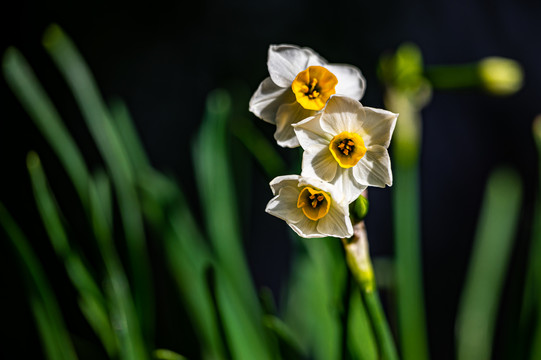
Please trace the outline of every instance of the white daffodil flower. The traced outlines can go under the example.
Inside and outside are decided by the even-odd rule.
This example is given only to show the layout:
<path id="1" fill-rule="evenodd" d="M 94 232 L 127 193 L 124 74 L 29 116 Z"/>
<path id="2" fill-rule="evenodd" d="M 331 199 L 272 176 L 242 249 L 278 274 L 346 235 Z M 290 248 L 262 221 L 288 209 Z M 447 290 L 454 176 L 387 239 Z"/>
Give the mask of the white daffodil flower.
<path id="1" fill-rule="evenodd" d="M 365 80 L 358 68 L 350 65 L 330 64 L 311 49 L 288 45 L 270 45 L 268 53 L 268 59 L 267 63 L 270 76 L 262 82 L 250 100 L 249 107 L 250 111 L 263 120 L 276 125 L 277 129 L 274 136 L 280 146 L 293 148 L 299 146 L 295 133 L 291 125 L 315 114 L 323 108 L 331 95 L 340 94 L 360 100 L 365 91 Z"/>
<path id="2" fill-rule="evenodd" d="M 332 96 L 323 111 L 294 125 L 296 135 L 303 149 L 302 172 L 302 177 L 315 177 L 332 184 L 344 194 L 345 200 L 349 203 L 355 200 L 367 186 L 383 187 L 392 185 L 392 176 L 390 158 L 387 150 L 395 127 L 398 115 L 389 111 L 362 106 L 358 101 L 342 96 Z"/>
<path id="3" fill-rule="evenodd" d="M 310 179 L 296 175 L 278 176 L 270 182 L 270 186 L 275 197 L 270 200 L 266 208 L 267 212 L 285 221 L 299 236 L 307 238 L 318 238 L 329 236 L 343 238 L 350 238 L 353 234 L 353 229 L 349 214 L 348 204 L 343 202 L 341 194 L 335 191 L 332 185 L 316 179 Z"/>

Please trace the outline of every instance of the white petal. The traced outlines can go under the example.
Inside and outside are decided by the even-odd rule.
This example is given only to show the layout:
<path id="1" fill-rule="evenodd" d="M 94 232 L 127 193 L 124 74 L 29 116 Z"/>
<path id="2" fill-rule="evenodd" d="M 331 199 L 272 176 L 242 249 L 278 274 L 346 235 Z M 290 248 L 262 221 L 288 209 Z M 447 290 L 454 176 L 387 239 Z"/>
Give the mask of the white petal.
<path id="1" fill-rule="evenodd" d="M 300 236 L 306 238 L 320 238 L 326 236 L 317 231 L 317 226 L 318 222 L 309 219 L 304 215 L 302 220 L 294 224 L 289 224 L 292 229 Z"/>
<path id="2" fill-rule="evenodd" d="M 316 65 L 322 65 L 327 62 L 311 49 L 307 48 L 302 48 L 292 45 L 270 45 L 268 53 L 268 59 L 267 64 L 270 76 L 275 83 L 282 87 L 290 87 L 297 74 L 305 69 L 309 66 Z"/>
<path id="3" fill-rule="evenodd" d="M 352 168 L 356 180 L 360 183 L 364 185 L 380 187 L 385 187 L 385 185 L 392 186 L 392 175 L 390 159 L 387 149 L 379 145 L 373 145 L 368 147 L 365 156 L 358 162 L 356 166 Z"/>
<path id="4" fill-rule="evenodd" d="M 302 162 L 302 171 L 301 176 L 306 177 L 316 177 L 328 182 L 334 178 L 337 170 L 338 164 L 330 152 L 327 146 L 315 152 L 309 151 L 304 151 Z"/>
<path id="5" fill-rule="evenodd" d="M 326 216 L 318 221 L 317 229 L 320 233 L 335 237 L 344 238 L 348 238 L 353 236 L 353 227 L 349 215 L 347 208 L 343 207 L 338 204 L 332 204 L 330 209 Z"/>
<path id="6" fill-rule="evenodd" d="M 363 129 L 366 134 L 367 135 L 362 137 L 365 142 L 365 146 L 378 145 L 388 148 L 394 130 L 396 125 L 398 114 L 393 113 L 386 110 L 367 107 L 364 107 Z"/>
<path id="7" fill-rule="evenodd" d="M 342 198 L 337 198 L 337 201 L 342 202 L 348 203 L 348 204 L 357 199 L 360 194 L 366 189 L 366 185 L 358 182 L 354 176 L 354 168 L 350 168 L 346 169 L 338 166 L 335 176 L 330 183 L 333 184 L 337 192 L 342 194 Z"/>
<path id="8" fill-rule="evenodd" d="M 298 187 L 299 179 L 300 181 L 300 176 L 298 175 L 285 175 L 283 176 L 279 176 L 273 179 L 269 184 L 273 193 L 273 195 L 276 195 L 282 187 L 289 186 L 294 187 Z"/>
<path id="9" fill-rule="evenodd" d="M 310 186 L 322 190 L 331 194 L 334 200 L 334 192 L 335 190 L 332 184 L 329 183 L 321 180 L 316 177 L 310 177 L 300 176 L 298 182 L 298 186 L 301 187 L 306 186 Z"/>
<path id="10" fill-rule="evenodd" d="M 266 212 L 279 218 L 285 221 L 289 224 L 297 223 L 302 220 L 305 216 L 301 209 L 297 208 L 297 202 L 299 194 L 299 188 L 287 186 L 280 189 L 278 195 L 269 201 L 265 210 Z"/>
<path id="11" fill-rule="evenodd" d="M 323 130 L 320 125 L 320 120 L 322 113 L 319 113 L 314 116 L 310 117 L 295 124 L 293 124 L 294 130 L 301 146 L 306 150 L 310 149 L 315 151 L 319 151 L 323 148 L 328 148 L 330 142 L 333 136 Z"/>
<path id="12" fill-rule="evenodd" d="M 337 77 L 338 83 L 335 89 L 337 94 L 348 96 L 356 100 L 360 100 L 364 94 L 366 86 L 366 82 L 360 70 L 356 67 L 350 65 L 340 64 L 329 64 L 324 66 Z"/>
<path id="13" fill-rule="evenodd" d="M 276 116 L 279 106 L 285 103 L 289 103 L 295 100 L 295 96 L 291 89 L 281 87 L 275 84 L 270 77 L 267 77 L 259 86 L 258 88 L 251 98 L 249 104 L 249 110 L 258 117 L 272 124 L 276 124 Z"/>
<path id="14" fill-rule="evenodd" d="M 299 146 L 299 142 L 298 141 L 292 125 L 313 115 L 317 112 L 316 111 L 304 109 L 298 102 L 295 101 L 288 104 L 284 104 L 279 107 L 276 119 L 277 128 L 274 136 L 280 146 L 293 148 Z"/>
<path id="15" fill-rule="evenodd" d="M 344 131 L 359 133 L 361 128 L 361 120 L 364 116 L 364 110 L 361 104 L 355 100 L 347 97 L 334 95 L 328 101 L 321 117 L 321 128 L 334 136 Z"/>

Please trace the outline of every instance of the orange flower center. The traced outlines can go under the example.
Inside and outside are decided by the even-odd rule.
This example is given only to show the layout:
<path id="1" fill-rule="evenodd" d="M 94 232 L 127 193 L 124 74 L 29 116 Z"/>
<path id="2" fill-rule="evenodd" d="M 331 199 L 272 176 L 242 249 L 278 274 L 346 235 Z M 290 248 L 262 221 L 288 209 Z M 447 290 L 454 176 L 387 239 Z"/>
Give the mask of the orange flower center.
<path id="1" fill-rule="evenodd" d="M 297 203 L 297 207 L 302 209 L 303 213 L 311 220 L 315 221 L 324 217 L 329 211 L 331 203 L 331 197 L 326 193 L 320 190 L 316 189 L 306 186 L 300 191 Z"/>
<path id="2" fill-rule="evenodd" d="M 322 110 L 330 96 L 336 93 L 335 88 L 338 82 L 338 81 L 335 75 L 325 68 L 320 66 L 310 66 L 305 70 L 300 72 L 296 77 L 292 84 L 292 89 L 296 97 L 297 102 L 304 108 L 308 110 Z"/>

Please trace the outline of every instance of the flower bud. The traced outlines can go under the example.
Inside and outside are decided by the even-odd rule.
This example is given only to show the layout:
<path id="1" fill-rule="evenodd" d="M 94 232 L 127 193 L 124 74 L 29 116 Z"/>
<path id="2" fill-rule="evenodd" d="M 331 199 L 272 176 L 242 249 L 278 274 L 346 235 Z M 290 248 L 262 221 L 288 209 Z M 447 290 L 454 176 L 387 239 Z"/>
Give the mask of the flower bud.
<path id="1" fill-rule="evenodd" d="M 350 206 L 350 214 L 352 215 L 354 219 L 354 223 L 356 223 L 363 220 L 366 216 L 368 212 L 369 208 L 369 203 L 366 197 L 362 195 L 360 195 Z"/>
<path id="2" fill-rule="evenodd" d="M 517 62 L 513 60 L 499 57 L 489 57 L 480 61 L 478 67 L 479 74 L 483 87 L 492 94 L 501 96 L 510 95 L 518 91 L 522 87 L 523 81 L 523 71 L 521 65 Z"/>

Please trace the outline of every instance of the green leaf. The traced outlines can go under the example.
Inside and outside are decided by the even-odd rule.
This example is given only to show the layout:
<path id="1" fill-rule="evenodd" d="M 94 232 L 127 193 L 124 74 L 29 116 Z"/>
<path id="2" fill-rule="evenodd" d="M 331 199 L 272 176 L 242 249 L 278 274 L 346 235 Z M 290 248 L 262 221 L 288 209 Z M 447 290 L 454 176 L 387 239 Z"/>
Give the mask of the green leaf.
<path id="1" fill-rule="evenodd" d="M 242 117 L 236 119 L 232 124 L 232 132 L 240 141 L 257 161 L 263 169 L 269 179 L 273 179 L 275 177 L 286 173 L 286 164 L 282 158 L 278 153 L 272 144 L 251 121 L 246 118 Z"/>
<path id="2" fill-rule="evenodd" d="M 349 316 L 348 339 L 348 347 L 353 359 L 366 360 L 372 360 L 377 359 L 378 354 L 375 339 L 370 325 L 370 321 L 358 290 L 352 293 Z"/>
<path id="3" fill-rule="evenodd" d="M 46 93 L 41 86 L 29 65 L 17 49 L 13 48 L 8 48 L 4 55 L 3 62 L 3 72 L 8 84 L 40 131 L 53 149 L 64 167 L 75 187 L 84 206 L 88 205 L 88 195 L 87 191 L 88 171 L 82 156 L 73 139 L 65 127 L 58 113 Z"/>
<path id="4" fill-rule="evenodd" d="M 193 150 L 196 178 L 198 185 L 209 239 L 216 254 L 218 279 L 217 291 L 220 310 L 224 318 L 232 353 L 235 358 L 264 359 L 271 357 L 276 350 L 268 344 L 261 321 L 262 317 L 244 255 L 239 227 L 236 193 L 231 172 L 226 129 L 231 107 L 231 101 L 228 93 L 223 90 L 216 90 L 208 96 L 206 110 L 201 128 L 193 146 Z"/>
<path id="5" fill-rule="evenodd" d="M 305 250 L 296 254 L 287 291 L 288 296 L 285 305 L 284 321 L 292 330 L 300 341 L 302 348 L 307 350 L 310 357 L 319 360 L 336 359 L 340 358 L 342 329 L 340 314 L 342 306 L 340 295 L 344 286 L 346 277 L 346 266 L 341 249 L 340 240 L 335 238 L 313 239 L 306 239 L 296 238 L 302 244 L 301 249 Z"/>
<path id="6" fill-rule="evenodd" d="M 110 356 L 114 357 L 117 351 L 112 329 L 108 317 L 104 298 L 89 269 L 79 255 L 71 249 L 66 232 L 62 223 L 60 211 L 49 187 L 39 159 L 38 155 L 32 152 L 27 156 L 27 164 L 33 188 L 37 206 L 44 225 L 57 256 L 64 262 L 69 278 L 79 293 L 81 309 L 87 320 L 101 341 Z"/>
<path id="7" fill-rule="evenodd" d="M 136 307 L 146 334 L 147 341 L 151 342 L 153 329 L 153 293 L 150 278 L 150 266 L 147 252 L 139 201 L 134 186 L 134 176 L 127 153 L 112 123 L 109 111 L 100 95 L 96 84 L 89 69 L 69 37 L 56 25 L 51 25 L 46 31 L 43 41 L 45 47 L 68 84 L 81 110 L 86 123 L 111 176 L 117 197 L 126 237 L 131 270 L 133 274 Z"/>
<path id="8" fill-rule="evenodd" d="M 306 349 L 303 349 L 302 344 L 293 331 L 286 323 L 276 316 L 270 315 L 264 315 L 264 326 L 268 329 L 276 336 L 280 347 L 280 351 L 283 359 L 307 359 L 307 353 Z"/>
<path id="9" fill-rule="evenodd" d="M 28 279 L 26 284 L 31 296 L 31 307 L 34 314 L 43 345 L 47 356 L 51 360 L 67 360 L 78 359 L 62 316 L 60 308 L 53 291 L 47 279 L 44 274 L 46 274 L 34 252 L 31 248 L 27 239 L 19 227 L 1 203 L 0 204 L 0 225 L 4 228 L 9 240 L 14 247 L 20 259 Z"/>
<path id="10" fill-rule="evenodd" d="M 149 358 L 146 348 L 130 289 L 125 273 L 115 248 L 110 226 L 107 220 L 104 208 L 104 203 L 108 203 L 106 197 L 108 193 L 99 193 L 98 189 L 107 189 L 107 186 L 96 187 L 93 181 L 89 181 L 89 188 L 92 222 L 92 226 L 104 264 L 106 268 L 105 291 L 109 305 L 111 323 L 120 344 L 120 359 L 126 359 L 143 360 Z"/>
<path id="11" fill-rule="evenodd" d="M 150 169 L 150 163 L 138 135 L 128 109 L 124 102 L 117 98 L 116 100 L 111 102 L 110 106 L 113 124 L 116 128 L 116 132 L 120 135 L 120 139 L 124 147 L 131 162 L 133 169 L 137 169 L 135 175 L 143 173 Z"/>
<path id="12" fill-rule="evenodd" d="M 154 358 L 158 360 L 187 360 L 187 359 L 179 354 L 167 349 L 156 349 L 153 353 Z"/>
<path id="13" fill-rule="evenodd" d="M 465 285 L 459 306 L 457 320 L 457 331 L 458 359 L 462 360 L 475 359 L 487 359 L 491 358 L 492 341 L 494 328 L 498 312 L 498 307 L 507 269 L 511 255 L 518 217 L 520 210 L 522 187 L 521 181 L 516 172 L 504 167 L 493 172 L 488 181 L 479 220 Z"/>
<path id="14" fill-rule="evenodd" d="M 226 359 L 224 348 L 218 330 L 217 319 L 210 292 L 206 284 L 204 274 L 206 268 L 214 261 L 203 237 L 197 226 L 196 222 L 180 189 L 173 181 L 157 172 L 151 172 L 141 178 L 142 199 L 144 206 L 145 216 L 156 231 L 162 234 L 167 263 L 191 320 L 201 345 L 203 359 Z"/>

